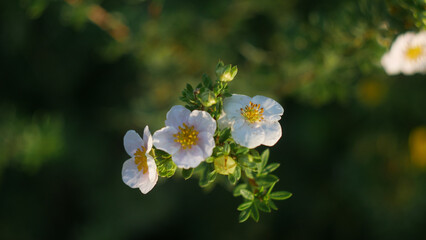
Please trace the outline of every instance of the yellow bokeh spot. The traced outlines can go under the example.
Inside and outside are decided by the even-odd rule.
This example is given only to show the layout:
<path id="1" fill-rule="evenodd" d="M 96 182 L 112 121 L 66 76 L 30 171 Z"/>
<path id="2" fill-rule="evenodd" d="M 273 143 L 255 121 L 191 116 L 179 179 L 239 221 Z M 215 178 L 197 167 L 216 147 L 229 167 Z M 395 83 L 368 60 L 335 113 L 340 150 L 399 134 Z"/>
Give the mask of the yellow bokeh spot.
<path id="1" fill-rule="evenodd" d="M 146 154 L 146 151 L 145 147 L 142 146 L 142 151 L 139 147 L 137 150 L 134 155 L 135 157 L 135 164 L 136 164 L 139 171 L 143 170 L 143 174 L 144 174 L 148 171 L 147 158 L 145 154 Z"/>
<path id="2" fill-rule="evenodd" d="M 418 59 L 423 53 L 423 50 L 421 46 L 417 46 L 415 47 L 411 47 L 407 49 L 406 53 L 405 53 L 407 58 L 410 60 L 414 61 Z"/>
<path id="3" fill-rule="evenodd" d="M 380 105 L 384 99 L 387 91 L 386 85 L 379 81 L 371 79 L 367 80 L 360 81 L 357 87 L 356 91 L 358 100 L 365 105 L 370 107 L 374 107 Z"/>
<path id="4" fill-rule="evenodd" d="M 193 145 L 194 145 L 197 143 L 198 139 L 198 134 L 199 132 L 194 129 L 194 126 L 189 127 L 189 126 L 184 123 L 183 122 L 183 127 L 179 126 L 179 130 L 180 130 L 178 133 L 173 135 L 175 137 L 174 141 L 180 143 L 183 149 L 187 149 L 187 148 L 191 149 Z"/>
<path id="5" fill-rule="evenodd" d="M 251 123 L 259 122 L 264 119 L 263 115 L 264 109 L 262 108 L 260 108 L 260 104 L 255 104 L 251 102 L 243 109 L 243 108 L 240 109 L 241 113 L 242 116 Z"/>
<path id="6" fill-rule="evenodd" d="M 415 129 L 411 131 L 409 138 L 410 155 L 411 157 L 412 162 L 417 165 L 422 167 L 426 167 L 426 126 L 422 126 Z"/>

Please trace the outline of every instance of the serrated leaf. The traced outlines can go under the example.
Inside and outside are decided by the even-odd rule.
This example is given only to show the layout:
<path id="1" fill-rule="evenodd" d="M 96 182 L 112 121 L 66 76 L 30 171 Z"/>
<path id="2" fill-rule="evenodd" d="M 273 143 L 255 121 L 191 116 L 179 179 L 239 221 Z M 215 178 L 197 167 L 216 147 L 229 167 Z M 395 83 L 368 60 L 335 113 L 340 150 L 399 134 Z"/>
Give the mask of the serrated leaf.
<path id="1" fill-rule="evenodd" d="M 239 205 L 237 209 L 238 211 L 242 211 L 246 209 L 250 208 L 250 206 L 251 206 L 253 202 L 251 201 L 247 202 L 245 202 Z"/>
<path id="2" fill-rule="evenodd" d="M 248 200 L 254 200 L 254 194 L 250 191 L 246 189 L 241 189 L 240 192 L 243 198 L 247 199 Z"/>
<path id="3" fill-rule="evenodd" d="M 277 176 L 271 174 L 262 176 L 256 178 L 256 183 L 260 186 L 264 186 L 266 188 L 273 185 L 275 183 L 279 181 L 279 178 Z"/>
<path id="4" fill-rule="evenodd" d="M 259 220 L 259 211 L 257 205 L 258 204 L 253 204 L 251 208 L 251 217 L 252 217 L 254 221 L 258 222 Z"/>
<path id="5" fill-rule="evenodd" d="M 247 188 L 247 184 L 240 184 L 238 185 L 234 188 L 233 195 L 235 197 L 241 196 L 241 192 L 240 191 L 241 189 L 245 189 Z"/>
<path id="6" fill-rule="evenodd" d="M 290 198 L 292 195 L 292 193 L 285 191 L 276 191 L 278 192 L 274 192 L 270 194 L 270 198 L 276 200 L 284 200 Z"/>
<path id="7" fill-rule="evenodd" d="M 192 168 L 188 168 L 190 169 L 182 169 L 182 175 L 186 181 L 188 179 L 192 176 L 194 169 Z"/>
<path id="8" fill-rule="evenodd" d="M 245 222 L 250 216 L 251 212 L 251 208 L 249 208 L 247 209 L 242 211 L 239 216 L 239 223 Z"/>
<path id="9" fill-rule="evenodd" d="M 270 164 L 263 169 L 262 174 L 268 174 L 276 170 L 280 165 L 279 163 L 272 163 Z"/>

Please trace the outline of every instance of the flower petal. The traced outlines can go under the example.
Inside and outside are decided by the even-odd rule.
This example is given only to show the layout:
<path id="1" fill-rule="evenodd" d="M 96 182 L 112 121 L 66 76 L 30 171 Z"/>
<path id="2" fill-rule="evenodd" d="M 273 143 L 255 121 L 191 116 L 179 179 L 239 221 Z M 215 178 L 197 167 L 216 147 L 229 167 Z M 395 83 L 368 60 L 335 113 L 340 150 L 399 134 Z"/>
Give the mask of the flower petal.
<path id="1" fill-rule="evenodd" d="M 238 94 L 234 94 L 230 97 L 224 99 L 224 112 L 226 113 L 227 117 L 229 120 L 233 120 L 235 118 L 244 118 L 241 114 L 241 108 L 245 108 L 250 102 L 251 98 L 247 96 Z"/>
<path id="2" fill-rule="evenodd" d="M 222 112 L 221 116 L 220 117 L 217 121 L 218 127 L 219 129 L 230 128 L 232 125 L 232 121 L 228 119 L 226 114 L 224 113 L 226 112 Z"/>
<path id="3" fill-rule="evenodd" d="M 188 121 L 189 125 L 194 127 L 198 132 L 202 132 L 205 131 L 214 134 L 214 133 L 216 129 L 216 122 L 211 116 L 208 112 L 205 111 L 193 110 L 189 116 Z"/>
<path id="4" fill-rule="evenodd" d="M 175 154 L 181 148 L 181 144 L 174 141 L 175 137 L 172 135 L 178 133 L 178 131 L 175 127 L 167 126 L 155 132 L 153 136 L 153 143 L 155 147 L 166 152 L 170 154 Z"/>
<path id="5" fill-rule="evenodd" d="M 143 139 L 145 143 L 146 152 L 149 153 L 151 151 L 152 147 L 152 136 L 149 130 L 149 128 L 147 125 L 144 130 Z"/>
<path id="6" fill-rule="evenodd" d="M 197 146 L 199 146 L 203 153 L 203 158 L 205 159 L 211 156 L 213 151 L 213 149 L 215 146 L 215 142 L 212 134 L 208 132 L 200 132 L 198 136 L 198 142 Z"/>
<path id="7" fill-rule="evenodd" d="M 254 97 L 253 96 L 252 102 L 256 104 L 260 104 L 260 105 L 264 110 L 264 111 L 263 115 L 265 120 L 272 121 L 277 121 L 281 119 L 281 115 L 285 112 L 283 108 L 279 103 L 272 99 L 264 96 L 258 95 Z"/>
<path id="8" fill-rule="evenodd" d="M 144 146 L 144 142 L 140 135 L 133 130 L 128 130 L 124 137 L 124 147 L 129 156 L 133 157 L 136 150 L 142 146 Z"/>
<path id="9" fill-rule="evenodd" d="M 145 184 L 142 184 L 139 188 L 142 193 L 145 194 L 152 190 L 155 185 L 156 185 L 158 178 L 158 174 L 156 174 L 154 179 L 152 180 L 154 181 L 147 181 L 143 183 Z"/>
<path id="10" fill-rule="evenodd" d="M 135 160 L 136 159 L 132 158 L 125 161 L 122 168 L 122 176 L 123 182 L 127 185 L 132 188 L 138 188 L 144 181 L 148 180 L 148 176 L 146 175 L 144 176 L 142 171 L 139 171 L 136 164 L 135 165 Z"/>
<path id="11" fill-rule="evenodd" d="M 250 148 L 254 148 L 258 146 L 264 142 L 265 137 L 265 133 L 263 129 L 260 124 L 249 124 L 245 123 L 239 128 L 233 128 L 231 133 L 234 140 L 239 144 L 246 147 Z"/>
<path id="12" fill-rule="evenodd" d="M 172 107 L 167 114 L 166 120 L 165 121 L 165 125 L 175 127 L 173 128 L 178 129 L 179 126 L 182 126 L 182 123 L 187 122 L 189 116 L 191 112 L 187 109 L 184 107 L 180 105 L 176 105 Z"/>
<path id="13" fill-rule="evenodd" d="M 147 156 L 148 174 L 147 173 L 144 175 L 148 175 L 148 177 L 139 187 L 140 191 L 144 194 L 148 193 L 156 184 L 158 179 L 157 167 L 155 163 L 155 161 L 151 156 Z"/>
<path id="14" fill-rule="evenodd" d="M 262 127 L 265 132 L 265 138 L 262 144 L 262 145 L 271 146 L 275 145 L 282 135 L 282 130 L 281 125 L 277 122 L 266 122 L 262 124 Z"/>
<path id="15" fill-rule="evenodd" d="M 205 159 L 203 155 L 203 150 L 202 152 L 201 148 L 196 145 L 195 145 L 190 149 L 181 149 L 175 154 L 172 157 L 173 162 L 178 166 L 176 167 L 188 169 L 189 168 L 194 168 L 196 167 Z"/>

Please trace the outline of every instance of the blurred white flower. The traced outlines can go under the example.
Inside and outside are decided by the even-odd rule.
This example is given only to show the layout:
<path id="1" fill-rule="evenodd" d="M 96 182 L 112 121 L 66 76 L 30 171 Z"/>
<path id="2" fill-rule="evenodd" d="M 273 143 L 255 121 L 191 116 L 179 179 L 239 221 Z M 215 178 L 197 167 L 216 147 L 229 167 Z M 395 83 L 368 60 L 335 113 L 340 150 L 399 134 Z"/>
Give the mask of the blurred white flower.
<path id="1" fill-rule="evenodd" d="M 123 182 L 132 188 L 139 188 L 142 193 L 145 194 L 149 192 L 153 188 L 157 182 L 158 178 L 157 168 L 154 158 L 148 154 L 152 148 L 152 137 L 148 127 L 147 125 L 144 130 L 144 135 L 142 140 L 141 136 L 133 130 L 129 130 L 124 137 L 124 145 L 126 152 L 132 157 L 124 162 L 122 170 L 122 176 Z"/>
<path id="2" fill-rule="evenodd" d="M 153 136 L 153 143 L 155 147 L 164 151 L 172 155 L 173 162 L 180 168 L 194 168 L 211 155 L 215 144 L 213 137 L 216 129 L 216 122 L 208 112 L 196 110 L 191 111 L 182 106 L 179 105 L 173 106 L 167 114 L 165 125 L 167 126 L 155 132 Z"/>
<path id="3" fill-rule="evenodd" d="M 426 73 L 426 31 L 421 31 L 423 32 L 417 33 L 409 32 L 398 36 L 392 45 L 390 51 L 385 54 L 381 59 L 381 63 L 385 70 L 387 74 L 391 75 L 395 75 L 401 73 L 407 75 L 411 75 L 417 73 Z"/>
<path id="4" fill-rule="evenodd" d="M 230 127 L 233 139 L 240 145 L 250 148 L 254 148 L 260 145 L 273 146 L 282 137 L 282 130 L 280 124 L 277 122 L 280 120 L 284 110 L 280 104 L 274 100 L 263 96 L 256 96 L 252 98 L 244 95 L 234 94 L 230 97 L 225 99 L 223 113 L 218 121 L 219 128 Z"/>

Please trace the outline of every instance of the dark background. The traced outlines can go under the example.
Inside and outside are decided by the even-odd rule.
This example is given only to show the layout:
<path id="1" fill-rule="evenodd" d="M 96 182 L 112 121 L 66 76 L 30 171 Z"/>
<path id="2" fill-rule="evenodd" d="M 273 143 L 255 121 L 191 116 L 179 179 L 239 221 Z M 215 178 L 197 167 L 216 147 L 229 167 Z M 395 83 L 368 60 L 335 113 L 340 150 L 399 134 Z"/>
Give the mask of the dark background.
<path id="1" fill-rule="evenodd" d="M 424 4 L 419 1 L 337 1 L 333 0 L 245 1 L 182 1 L 104 0 L 92 1 L 70 0 L 18 0 L 0 2 L 0 239 L 337 239 L 420 239 L 426 235 L 426 172 L 426 79 L 424 75 L 402 76 L 387 76 L 380 65 L 380 59 L 398 34 L 423 29 Z M 170 179 L 161 179 L 152 191 L 146 195 L 128 187 L 121 181 L 121 166 L 128 157 L 123 148 L 122 138 L 127 130 L 134 129 L 140 132 L 149 124 L 152 133 L 163 126 L 166 112 L 175 104 L 182 104 L 177 98 L 187 82 L 197 84 L 204 72 L 214 77 L 214 67 L 219 59 L 238 66 L 240 72 L 230 86 L 232 92 L 251 96 L 264 95 L 275 99 L 283 105 L 285 112 L 281 121 L 284 137 L 271 149 L 271 161 L 282 163 L 276 174 L 281 178 L 276 189 L 291 191 L 294 195 L 289 200 L 277 202 L 280 211 L 261 215 L 259 223 L 249 222 L 239 224 L 236 208 L 242 200 L 233 197 L 230 187 L 220 183 L 209 190 L 199 188 L 196 179 L 184 180 L 178 174 Z"/>

